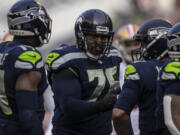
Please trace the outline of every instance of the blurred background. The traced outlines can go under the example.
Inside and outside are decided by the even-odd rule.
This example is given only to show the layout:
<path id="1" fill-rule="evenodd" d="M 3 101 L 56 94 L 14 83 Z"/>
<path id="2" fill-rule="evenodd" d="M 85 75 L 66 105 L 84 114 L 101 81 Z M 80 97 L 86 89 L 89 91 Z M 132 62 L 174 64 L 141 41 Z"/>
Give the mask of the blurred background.
<path id="1" fill-rule="evenodd" d="M 75 44 L 74 29 L 74 24 L 77 17 L 85 10 L 94 8 L 103 10 L 110 16 L 113 22 L 114 28 L 115 33 L 119 27 L 125 24 L 130 23 L 137 24 L 139 25 L 145 21 L 154 18 L 159 18 L 169 20 L 173 24 L 174 24 L 180 21 L 180 0 L 39 0 L 47 9 L 53 21 L 52 30 L 51 40 L 50 40 L 49 44 L 43 46 L 40 50 L 44 56 L 50 51 L 56 47 L 63 43 Z M 13 3 L 18 0 L 11 0 L 3 1 L 5 0 L 0 0 L 1 5 L 0 6 L 0 40 L 6 40 L 6 37 L 9 41 L 12 38 L 6 34 L 8 33 L 6 14 Z"/>

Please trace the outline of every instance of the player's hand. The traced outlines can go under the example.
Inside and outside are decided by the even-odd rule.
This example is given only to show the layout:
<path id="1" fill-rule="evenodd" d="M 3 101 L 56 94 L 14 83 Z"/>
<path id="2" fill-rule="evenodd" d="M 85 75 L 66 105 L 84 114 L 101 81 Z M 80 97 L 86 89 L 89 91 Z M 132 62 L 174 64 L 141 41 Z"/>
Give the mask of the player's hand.
<path id="1" fill-rule="evenodd" d="M 117 83 L 112 86 L 111 87 L 108 92 L 108 93 L 112 94 L 116 94 L 116 95 L 120 94 L 121 88 L 120 89 L 120 85 L 121 84 Z"/>
<path id="2" fill-rule="evenodd" d="M 108 92 L 104 97 L 103 99 L 98 101 L 93 104 L 95 105 L 93 105 L 95 110 L 98 112 L 103 112 L 113 109 L 113 107 L 117 100 L 117 98 L 121 90 L 119 84 L 116 84 L 114 85 L 110 88 Z"/>

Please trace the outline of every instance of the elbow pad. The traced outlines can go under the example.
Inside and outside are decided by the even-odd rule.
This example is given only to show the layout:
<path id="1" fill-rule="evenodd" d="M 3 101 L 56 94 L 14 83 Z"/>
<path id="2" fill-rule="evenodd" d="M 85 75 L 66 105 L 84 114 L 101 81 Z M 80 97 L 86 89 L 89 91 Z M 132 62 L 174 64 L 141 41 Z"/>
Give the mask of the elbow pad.
<path id="1" fill-rule="evenodd" d="M 37 113 L 38 105 L 38 93 L 35 91 L 20 90 L 16 91 L 16 102 L 18 110 L 18 115 L 21 128 L 23 131 L 27 132 L 28 135 L 43 135 L 42 123 L 39 118 Z"/>

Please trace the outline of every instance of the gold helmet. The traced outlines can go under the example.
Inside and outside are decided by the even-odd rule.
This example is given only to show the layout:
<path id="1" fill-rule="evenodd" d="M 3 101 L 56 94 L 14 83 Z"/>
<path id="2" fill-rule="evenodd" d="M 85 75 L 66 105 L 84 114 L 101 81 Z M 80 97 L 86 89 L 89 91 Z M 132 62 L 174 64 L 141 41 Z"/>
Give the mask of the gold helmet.
<path id="1" fill-rule="evenodd" d="M 127 24 L 119 28 L 115 34 L 114 46 L 119 50 L 124 58 L 124 60 L 128 63 L 132 62 L 131 51 L 132 50 L 133 50 L 139 47 L 138 41 L 137 43 L 133 38 L 133 37 L 136 33 L 139 27 L 140 26 L 138 26 L 134 24 Z"/>

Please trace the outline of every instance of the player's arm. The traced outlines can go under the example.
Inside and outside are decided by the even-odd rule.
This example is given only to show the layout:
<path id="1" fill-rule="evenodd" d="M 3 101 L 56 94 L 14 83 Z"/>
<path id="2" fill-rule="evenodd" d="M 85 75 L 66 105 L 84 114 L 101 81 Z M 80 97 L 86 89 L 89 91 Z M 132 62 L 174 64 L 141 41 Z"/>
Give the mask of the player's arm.
<path id="1" fill-rule="evenodd" d="M 63 109 L 65 115 L 67 115 L 72 118 L 77 119 L 89 116 L 98 112 L 101 112 L 106 111 L 112 109 L 113 106 L 116 100 L 114 99 L 116 99 L 114 94 L 109 94 L 109 96 L 106 96 L 103 100 L 95 102 L 89 102 L 82 99 L 82 95 L 81 91 L 82 91 L 81 85 L 79 80 L 71 71 L 67 69 L 68 70 L 62 70 L 52 74 L 52 89 L 54 93 L 54 97 L 55 99 L 62 108 L 62 111 Z M 111 105 L 111 109 L 110 107 Z"/>
<path id="2" fill-rule="evenodd" d="M 116 131 L 117 135 L 121 135 L 121 134 L 125 135 L 129 135 L 129 117 L 125 111 L 123 110 L 118 108 L 114 108 L 113 111 L 113 123 L 115 131 Z"/>
<path id="3" fill-rule="evenodd" d="M 124 135 L 129 135 L 129 121 L 130 123 L 129 115 L 135 104 L 137 104 L 137 102 L 139 94 L 139 81 L 140 79 L 138 74 L 133 66 L 128 66 L 128 68 L 126 70 L 126 79 L 119 97 L 114 107 L 113 112 L 113 121 L 115 130 L 117 133 L 119 135 L 123 134 Z"/>
<path id="4" fill-rule="evenodd" d="M 20 75 L 17 79 L 16 84 L 16 102 L 18 109 L 19 119 L 21 126 L 22 129 L 29 135 L 43 135 L 42 123 L 41 122 L 38 117 L 37 111 L 38 107 L 38 95 L 37 91 L 38 89 L 38 85 L 41 80 L 41 73 L 37 71 L 29 71 L 31 72 L 24 73 Z"/>
<path id="5" fill-rule="evenodd" d="M 179 135 L 180 133 L 180 99 L 179 86 L 180 88 L 179 80 L 173 80 L 175 81 L 171 81 L 165 89 L 163 100 L 164 115 L 165 123 L 167 127 L 171 133 L 171 134 L 175 135 Z"/>
<path id="6" fill-rule="evenodd" d="M 45 115 L 43 121 L 43 127 L 44 131 L 48 132 L 46 131 L 49 129 L 52 119 L 54 107 L 53 93 L 52 92 L 50 85 L 46 88 L 46 89 L 44 93 L 43 93 L 45 108 Z"/>
<path id="7" fill-rule="evenodd" d="M 113 110 L 113 122 L 115 130 L 117 133 L 119 135 L 123 134 L 124 135 L 129 135 L 129 121 L 130 123 L 129 115 L 131 111 L 133 108 L 133 107 L 137 102 L 137 92 L 136 94 L 135 90 L 128 88 L 123 88 L 123 90 L 121 92 L 117 102 L 116 103 Z"/>
<path id="8" fill-rule="evenodd" d="M 168 94 L 164 96 L 163 101 L 164 111 L 165 123 L 167 127 L 172 135 L 179 135 L 180 133 L 180 96 L 172 95 Z"/>
<path id="9" fill-rule="evenodd" d="M 179 65 L 180 63 L 177 61 L 171 61 L 167 63 L 165 63 L 165 64 L 160 72 L 160 84 L 164 87 L 162 87 L 164 91 L 163 102 L 164 116 L 165 124 L 172 135 L 179 135 L 180 133 L 180 94 L 179 90 L 180 86 L 179 79 Z"/>

